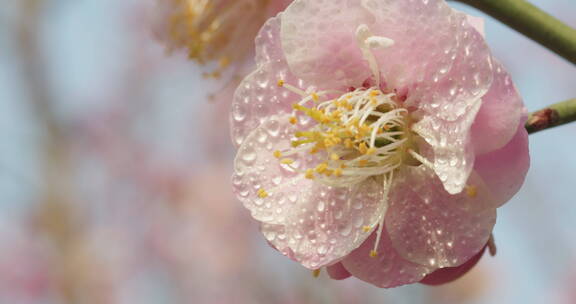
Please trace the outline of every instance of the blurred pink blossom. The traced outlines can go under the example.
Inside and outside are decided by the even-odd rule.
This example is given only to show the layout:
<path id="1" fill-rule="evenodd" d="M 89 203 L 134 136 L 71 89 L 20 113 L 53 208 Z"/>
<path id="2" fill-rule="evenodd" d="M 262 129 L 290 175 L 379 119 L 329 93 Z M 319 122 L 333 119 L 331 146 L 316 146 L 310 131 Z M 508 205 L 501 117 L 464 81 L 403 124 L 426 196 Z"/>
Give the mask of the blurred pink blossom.
<path id="1" fill-rule="evenodd" d="M 437 269 L 462 265 L 480 252 L 487 242 L 496 220 L 496 209 L 510 199 L 522 185 L 529 165 L 527 134 L 523 127 L 526 116 L 524 106 L 507 72 L 491 54 L 481 35 L 463 14 L 452 9 L 442 0 L 418 1 L 351 1 L 337 0 L 325 3 L 309 0 L 296 0 L 281 14 L 267 22 L 256 39 L 256 70 L 243 80 L 235 94 L 231 117 L 233 142 L 238 146 L 233 183 L 238 197 L 261 225 L 262 232 L 272 246 L 285 255 L 312 270 L 327 266 L 334 277 L 341 278 L 349 274 L 380 287 L 392 287 L 419 281 Z"/>
<path id="2" fill-rule="evenodd" d="M 213 61 L 218 61 L 219 67 L 212 75 L 217 77 L 223 69 L 227 67 L 230 63 L 244 60 L 253 50 L 253 39 L 264 22 L 270 17 L 275 15 L 289 4 L 292 0 L 211 0 L 207 1 L 193 0 L 160 0 L 154 9 L 152 21 L 155 34 L 160 40 L 164 42 L 170 51 L 177 50 L 185 50 L 190 58 L 202 63 Z"/>

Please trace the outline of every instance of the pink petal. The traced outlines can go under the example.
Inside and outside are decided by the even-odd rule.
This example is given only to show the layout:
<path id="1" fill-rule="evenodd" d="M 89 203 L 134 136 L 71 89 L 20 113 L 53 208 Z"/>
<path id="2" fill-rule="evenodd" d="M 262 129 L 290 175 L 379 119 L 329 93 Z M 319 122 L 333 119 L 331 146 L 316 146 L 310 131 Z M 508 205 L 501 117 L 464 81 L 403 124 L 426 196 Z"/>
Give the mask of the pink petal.
<path id="1" fill-rule="evenodd" d="M 507 144 L 517 131 L 513 126 L 517 126 L 524 111 L 522 99 L 514 85 L 510 76 L 499 62 L 493 59 L 494 67 L 494 80 L 490 89 L 482 98 L 482 105 L 478 113 L 471 130 L 476 155 L 483 154 L 500 148 Z"/>
<path id="2" fill-rule="evenodd" d="M 371 257 L 370 253 L 373 248 L 377 233 L 373 233 L 360 247 L 349 254 L 342 262 L 345 268 L 355 277 L 379 287 L 388 288 L 404 285 L 420 281 L 424 276 L 434 269 L 419 264 L 413 263 L 401 257 L 392 246 L 392 244 L 386 230 L 384 230 L 377 250 L 378 254 L 376 257 Z"/>
<path id="3" fill-rule="evenodd" d="M 371 16 L 360 4 L 360 0 L 352 1 L 333 0 L 329 1 L 302 1 L 296 0 L 285 11 L 282 16 L 282 46 L 292 72 L 299 77 L 315 84 L 336 89 L 349 86 L 359 87 L 371 74 L 356 40 L 356 29 L 360 24 L 369 22 Z"/>
<path id="4" fill-rule="evenodd" d="M 365 231 L 364 226 L 374 227 L 378 222 L 385 211 L 386 206 L 382 204 L 383 191 L 381 185 L 372 179 L 368 179 L 359 184 L 346 188 L 334 188 L 315 183 L 311 188 L 300 190 L 299 198 L 286 221 L 286 231 L 290 239 L 289 246 L 294 253 L 294 259 L 310 269 L 314 269 L 330 264 L 341 259 L 359 246 L 370 235 L 370 231 Z"/>
<path id="5" fill-rule="evenodd" d="M 485 37 L 485 25 L 484 18 L 470 15 L 466 15 L 468 23 L 483 37 Z"/>
<path id="6" fill-rule="evenodd" d="M 468 23 L 466 15 L 450 8 L 444 0 L 415 1 L 395 0 L 384 1 L 378 0 L 362 1 L 374 15 L 376 21 L 373 25 L 373 33 L 395 40 L 395 44 L 388 48 L 375 51 L 383 75 L 389 88 L 393 88 L 407 95 L 409 104 L 417 105 L 429 115 L 451 121 L 459 118 L 478 102 L 480 97 L 488 90 L 492 80 L 491 54 L 482 36 Z"/>
<path id="7" fill-rule="evenodd" d="M 306 88 L 305 84 L 299 79 L 293 76 L 286 63 L 280 44 L 280 17 L 270 18 L 256 38 L 256 57 L 257 69 L 245 78 L 236 90 L 231 108 L 231 133 L 234 144 L 240 146 L 248 134 L 257 127 L 270 115 L 292 113 L 291 104 L 300 99 L 300 97 L 286 89 L 278 86 L 277 81 L 281 79 L 292 85 Z"/>
<path id="8" fill-rule="evenodd" d="M 382 203 L 383 194 L 381 184 L 370 178 L 349 187 L 333 188 L 305 178 L 289 166 L 281 164 L 273 155 L 273 151 L 277 149 L 281 150 L 289 147 L 292 133 L 296 127 L 289 124 L 286 117 L 273 116 L 249 135 L 239 149 L 235 164 L 235 171 L 233 181 L 235 192 L 254 218 L 268 225 L 262 225 L 262 231 L 269 242 L 280 251 L 309 268 L 314 269 L 328 265 L 340 259 L 359 246 L 370 233 L 363 230 L 364 226 L 374 227 L 384 213 L 387 206 Z M 313 167 L 319 162 L 314 155 L 304 152 L 299 155 L 289 156 L 296 161 L 291 165 L 299 169 Z M 269 194 L 262 199 L 258 194 L 259 189 L 263 189 Z"/>
<path id="9" fill-rule="evenodd" d="M 287 165 L 282 165 L 272 152 L 290 148 L 290 140 L 295 127 L 289 124 L 287 116 L 272 116 L 248 135 L 238 150 L 234 165 L 235 171 L 232 180 L 234 190 L 238 198 L 251 213 L 256 220 L 272 224 L 283 224 L 286 218 L 286 213 L 300 196 L 301 189 L 311 189 L 313 182 L 304 178 Z M 305 155 L 302 159 L 297 155 L 290 157 L 295 161 L 294 166 L 303 166 L 312 161 L 310 155 Z M 261 188 L 270 195 L 264 198 L 260 198 L 258 192 Z"/>
<path id="10" fill-rule="evenodd" d="M 405 168 L 404 172 L 392 189 L 389 208 L 385 220 L 386 226 L 395 249 L 405 258 L 413 262 L 434 267 L 449 267 L 461 265 L 477 253 L 487 242 L 496 220 L 496 210 L 492 208 L 482 208 L 482 206 L 492 206 L 490 192 L 485 189 L 482 182 L 475 175 L 471 176 L 469 183 L 478 189 L 476 193 L 471 195 L 464 193 L 453 195 L 448 194 L 443 188 L 439 179 L 426 166 Z"/>
<path id="11" fill-rule="evenodd" d="M 502 205 L 512 198 L 518 191 L 524 182 L 528 170 L 530 165 L 530 157 L 528 148 L 528 134 L 524 127 L 525 117 L 521 122 L 513 138 L 502 148 L 477 157 L 474 169 L 482 178 L 491 191 L 494 198 L 493 203 L 494 208 Z"/>
<path id="12" fill-rule="evenodd" d="M 465 263 L 459 266 L 455 267 L 448 267 L 439 269 L 429 274 L 423 279 L 419 282 L 426 285 L 430 285 L 434 286 L 449 283 L 458 279 L 463 276 L 471 270 L 479 261 L 485 252 L 486 245 L 482 250 L 469 260 Z"/>
<path id="13" fill-rule="evenodd" d="M 445 190 L 452 194 L 460 193 L 464 187 L 472 169 L 474 162 L 474 155 L 473 147 L 470 141 L 470 134 L 469 129 L 481 104 L 477 103 L 466 113 L 456 120 L 452 121 L 441 120 L 431 116 L 426 116 L 413 126 L 413 130 L 419 134 L 426 142 L 429 146 L 420 146 L 420 151 L 424 157 L 432 162 L 435 172 L 442 182 Z"/>
<path id="14" fill-rule="evenodd" d="M 362 226 L 375 226 L 383 212 L 381 203 L 382 193 L 380 185 L 371 180 L 368 180 L 359 185 L 357 189 L 333 188 L 320 185 L 316 183 L 310 189 L 300 189 L 300 193 L 293 194 L 297 199 L 287 213 L 284 225 L 271 225 L 266 223 L 262 225 L 262 231 L 267 240 L 280 252 L 310 269 L 315 269 L 329 265 L 339 260 L 356 248 L 370 235 L 370 231 L 364 231 Z"/>
<path id="15" fill-rule="evenodd" d="M 331 278 L 335 280 L 342 280 L 347 278 L 351 276 L 351 275 L 339 261 L 338 263 L 326 267 L 327 272 L 330 277 Z"/>

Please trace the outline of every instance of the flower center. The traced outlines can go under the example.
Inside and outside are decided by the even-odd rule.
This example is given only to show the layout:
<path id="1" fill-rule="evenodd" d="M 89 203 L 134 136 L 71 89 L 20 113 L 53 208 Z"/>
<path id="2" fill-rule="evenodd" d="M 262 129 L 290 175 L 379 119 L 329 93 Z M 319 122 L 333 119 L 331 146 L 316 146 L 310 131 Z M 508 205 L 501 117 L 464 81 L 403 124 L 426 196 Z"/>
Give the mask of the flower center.
<path id="1" fill-rule="evenodd" d="M 290 165 L 293 161 L 289 156 L 300 153 L 319 154 L 321 161 L 315 167 L 306 169 L 302 173 L 309 179 L 315 179 L 324 184 L 331 186 L 349 186 L 370 177 L 388 174 L 403 164 L 408 157 L 407 150 L 412 144 L 412 136 L 410 131 L 410 119 L 408 110 L 402 107 L 395 93 L 385 93 L 376 87 L 356 89 L 333 99 L 320 100 L 331 92 L 315 92 L 307 93 L 279 81 L 279 85 L 301 94 L 304 98 L 293 105 L 293 115 L 290 119 L 290 123 L 295 124 L 302 119 L 310 119 L 316 122 L 309 130 L 295 132 L 291 144 L 292 148 L 284 151 L 275 151 L 275 155 L 283 164 Z"/>

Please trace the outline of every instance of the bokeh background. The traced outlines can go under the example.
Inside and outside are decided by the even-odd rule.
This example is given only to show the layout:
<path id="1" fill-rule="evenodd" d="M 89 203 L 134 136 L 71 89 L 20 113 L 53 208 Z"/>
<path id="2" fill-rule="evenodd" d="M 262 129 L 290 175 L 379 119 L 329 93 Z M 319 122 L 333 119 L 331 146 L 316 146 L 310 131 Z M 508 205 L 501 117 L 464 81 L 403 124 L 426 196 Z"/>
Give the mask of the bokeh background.
<path id="1" fill-rule="evenodd" d="M 415 285 L 388 290 L 379 289 L 354 279 L 331 281 L 324 273 L 317 279 L 307 270 L 268 247 L 245 209 L 235 200 L 230 190 L 231 163 L 235 152 L 229 142 L 227 122 L 230 86 L 201 76 L 206 70 L 177 53 L 167 56 L 165 49 L 150 33 L 146 15 L 148 2 L 135 0 L 1 0 L 0 5 L 0 304 L 37 304 L 276 303 L 576 303 L 576 123 L 530 136 L 532 166 L 522 191 L 500 210 L 495 232 L 498 255 L 484 257 L 478 267 L 458 281 L 440 288 Z M 453 6 L 472 14 L 486 17 L 486 37 L 495 54 L 510 71 L 530 111 L 576 96 L 576 69 L 571 64 L 481 13 L 457 4 Z M 576 2 L 572 0 L 536 0 L 532 2 L 572 26 L 576 26 Z"/>

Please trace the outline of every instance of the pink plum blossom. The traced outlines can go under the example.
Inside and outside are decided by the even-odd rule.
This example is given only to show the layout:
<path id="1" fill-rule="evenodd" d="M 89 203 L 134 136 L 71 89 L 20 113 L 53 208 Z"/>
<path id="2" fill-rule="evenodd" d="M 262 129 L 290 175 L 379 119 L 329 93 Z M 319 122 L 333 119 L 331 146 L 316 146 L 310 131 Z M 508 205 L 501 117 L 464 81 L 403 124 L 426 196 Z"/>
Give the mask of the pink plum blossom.
<path id="1" fill-rule="evenodd" d="M 529 166 L 527 134 L 523 127 L 526 111 L 509 75 L 490 52 L 481 34 L 463 13 L 453 10 L 442 0 L 296 0 L 282 13 L 265 24 L 256 39 L 256 70 L 246 77 L 237 89 L 232 106 L 231 127 L 233 142 L 238 146 L 233 185 L 239 199 L 261 225 L 261 230 L 268 242 L 281 253 L 310 269 L 326 267 L 333 278 L 342 279 L 350 275 L 380 287 L 392 287 L 417 282 L 438 269 L 462 266 L 482 251 L 489 238 L 496 220 L 496 208 L 508 201 L 521 187 Z"/>

